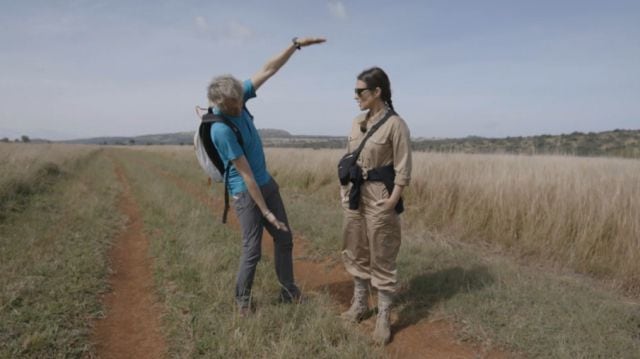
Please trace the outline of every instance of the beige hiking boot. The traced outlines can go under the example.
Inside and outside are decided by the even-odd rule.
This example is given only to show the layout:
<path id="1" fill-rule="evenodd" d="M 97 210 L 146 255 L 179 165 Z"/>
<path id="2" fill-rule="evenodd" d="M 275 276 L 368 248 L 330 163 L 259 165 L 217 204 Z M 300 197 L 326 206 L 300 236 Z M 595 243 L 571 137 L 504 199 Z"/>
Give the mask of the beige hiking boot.
<path id="1" fill-rule="evenodd" d="M 366 280 L 355 277 L 354 280 L 354 295 L 353 295 L 351 307 L 346 311 L 341 314 L 341 318 L 346 321 L 356 323 L 362 320 L 366 314 L 368 310 L 368 281 Z"/>
<path id="2" fill-rule="evenodd" d="M 385 345 L 389 342 L 391 337 L 390 324 L 390 314 L 391 306 L 393 299 L 393 293 L 386 291 L 378 291 L 378 312 L 377 316 L 376 325 L 373 334 L 373 339 L 377 344 L 381 345 Z"/>

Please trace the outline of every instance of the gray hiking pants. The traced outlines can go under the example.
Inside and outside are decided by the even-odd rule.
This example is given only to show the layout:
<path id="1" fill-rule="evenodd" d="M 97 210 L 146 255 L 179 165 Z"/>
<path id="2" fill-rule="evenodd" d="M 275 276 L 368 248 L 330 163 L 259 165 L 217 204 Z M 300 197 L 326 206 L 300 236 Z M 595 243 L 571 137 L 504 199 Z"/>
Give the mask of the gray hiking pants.
<path id="1" fill-rule="evenodd" d="M 274 239 L 274 259 L 275 269 L 281 288 L 280 300 L 288 302 L 299 295 L 299 290 L 295 284 L 292 260 L 292 251 L 293 245 L 291 232 L 285 232 L 277 229 L 264 218 L 247 190 L 234 196 L 234 207 L 242 230 L 242 250 L 237 278 L 235 296 L 239 306 L 250 306 L 251 290 L 257 265 L 261 257 L 261 241 L 264 227 Z M 285 223 L 289 227 L 288 221 L 277 183 L 272 178 L 268 183 L 260 187 L 267 206 L 277 219 Z"/>

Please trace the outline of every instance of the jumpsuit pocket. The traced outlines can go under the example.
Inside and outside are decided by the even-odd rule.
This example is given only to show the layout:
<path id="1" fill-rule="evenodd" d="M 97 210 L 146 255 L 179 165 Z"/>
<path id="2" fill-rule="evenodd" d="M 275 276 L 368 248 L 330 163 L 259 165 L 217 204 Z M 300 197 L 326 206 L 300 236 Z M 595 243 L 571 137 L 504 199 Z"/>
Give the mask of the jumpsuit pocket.
<path id="1" fill-rule="evenodd" d="M 374 135 L 370 138 L 365 146 L 366 150 L 362 151 L 367 154 L 364 163 L 365 166 L 369 168 L 375 168 L 380 167 L 380 163 L 393 151 L 391 143 L 388 138 L 384 137 L 378 137 Z"/>
<path id="2" fill-rule="evenodd" d="M 372 150 L 375 152 L 382 151 L 386 152 L 390 150 L 390 142 L 388 138 L 385 137 L 373 138 L 368 139 L 372 146 Z"/>
<path id="3" fill-rule="evenodd" d="M 376 201 L 381 200 L 387 200 L 390 198 L 390 194 L 385 185 L 383 182 L 375 182 L 375 190 L 374 194 L 375 194 Z M 395 212 L 393 207 L 388 209 L 383 209 L 385 210 L 380 209 L 380 214 L 385 216 L 389 214 L 391 212 Z"/>

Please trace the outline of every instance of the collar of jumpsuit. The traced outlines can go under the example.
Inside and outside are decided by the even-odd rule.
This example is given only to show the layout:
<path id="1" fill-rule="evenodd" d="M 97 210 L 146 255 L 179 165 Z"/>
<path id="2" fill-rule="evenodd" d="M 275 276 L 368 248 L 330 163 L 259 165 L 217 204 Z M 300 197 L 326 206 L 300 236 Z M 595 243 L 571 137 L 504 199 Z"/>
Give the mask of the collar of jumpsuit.
<path id="1" fill-rule="evenodd" d="M 369 116 L 369 112 L 366 116 L 362 116 L 359 120 L 358 118 L 358 124 L 362 131 L 362 129 L 366 129 L 364 132 L 373 126 L 381 120 L 387 113 L 390 109 L 388 106 L 385 106 L 383 110 L 380 111 L 376 114 L 372 116 Z"/>

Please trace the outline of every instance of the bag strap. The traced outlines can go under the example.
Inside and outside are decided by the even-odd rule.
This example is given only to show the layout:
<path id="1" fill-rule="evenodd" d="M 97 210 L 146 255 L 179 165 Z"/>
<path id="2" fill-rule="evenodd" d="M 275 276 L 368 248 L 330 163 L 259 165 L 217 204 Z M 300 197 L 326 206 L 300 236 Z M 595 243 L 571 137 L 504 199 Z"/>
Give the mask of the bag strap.
<path id="1" fill-rule="evenodd" d="M 353 160 L 355 164 L 360 154 L 363 149 L 366 142 L 376 130 L 380 127 L 392 116 L 397 113 L 393 110 L 388 108 L 385 115 L 380 121 L 370 128 L 366 135 L 360 144 L 356 151 L 352 152 L 354 157 Z"/>
<path id="2" fill-rule="evenodd" d="M 224 224 L 226 224 L 227 217 L 230 206 L 229 205 L 229 192 L 227 188 L 228 181 L 229 175 L 229 170 L 231 166 L 231 161 L 229 161 L 226 167 L 225 172 L 225 197 L 224 202 L 225 200 L 224 206 L 222 222 Z"/>
<path id="3" fill-rule="evenodd" d="M 235 134 L 238 141 L 244 152 L 244 146 L 242 137 L 239 128 L 232 122 L 225 117 L 221 115 L 214 114 L 209 107 L 209 112 L 202 116 L 202 123 L 212 123 L 219 122 L 223 123 L 229 127 Z"/>
<path id="4" fill-rule="evenodd" d="M 229 120 L 223 116 L 219 115 L 213 113 L 211 106 L 207 112 L 202 118 L 202 123 L 206 124 L 210 123 L 212 127 L 212 124 L 218 122 L 223 123 L 229 127 L 234 133 L 244 153 L 245 151 L 243 141 L 240 131 L 236 125 Z M 224 224 L 226 223 L 228 212 L 230 207 L 229 204 L 229 193 L 228 188 L 229 170 L 232 164 L 229 160 L 224 171 L 224 177 L 225 189 L 224 208 L 222 222 Z"/>

